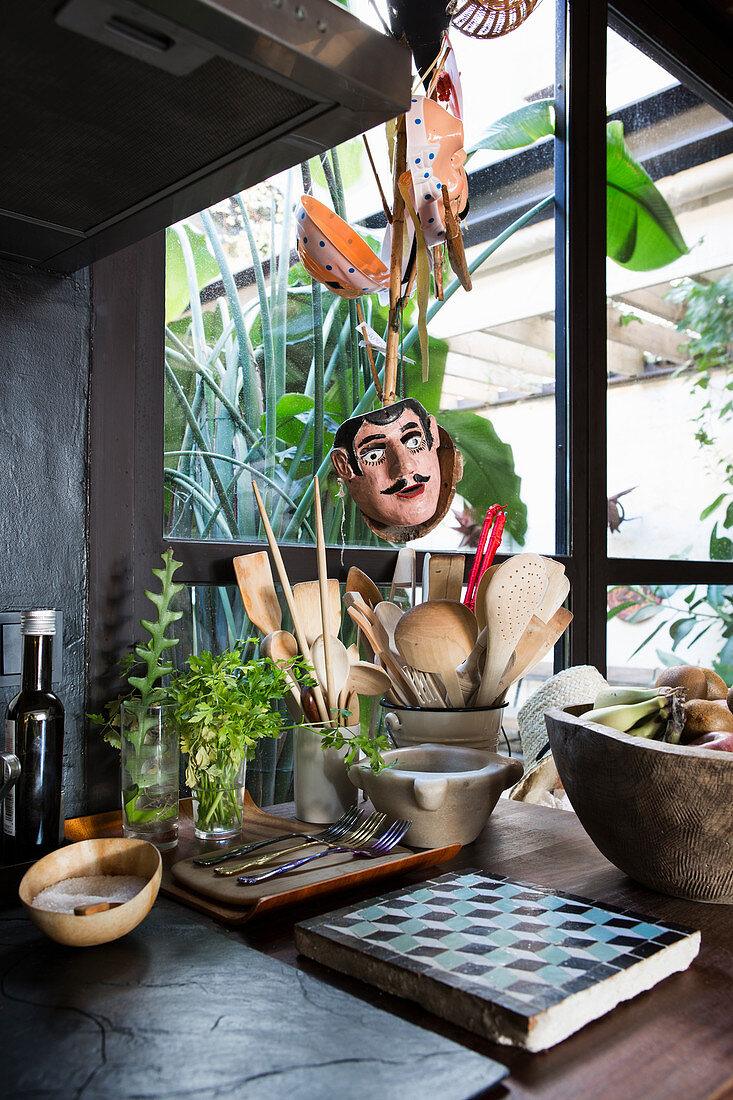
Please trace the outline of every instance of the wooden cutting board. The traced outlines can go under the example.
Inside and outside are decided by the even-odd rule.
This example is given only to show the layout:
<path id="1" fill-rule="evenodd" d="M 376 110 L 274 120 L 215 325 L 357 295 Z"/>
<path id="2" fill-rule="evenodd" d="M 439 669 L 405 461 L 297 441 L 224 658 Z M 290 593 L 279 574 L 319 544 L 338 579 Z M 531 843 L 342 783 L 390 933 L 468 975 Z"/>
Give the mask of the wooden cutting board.
<path id="1" fill-rule="evenodd" d="M 198 841 L 194 836 L 191 799 L 182 799 L 180 805 L 179 842 L 177 849 L 163 854 L 162 893 L 231 927 L 238 927 L 264 911 L 294 905 L 321 894 L 334 894 L 407 871 L 435 866 L 455 857 L 461 845 L 451 845 L 441 848 L 413 851 L 402 846 L 377 859 L 353 859 L 337 853 L 319 860 L 297 872 L 251 887 L 238 886 L 235 879 L 215 877 L 212 869 L 193 865 L 192 858 L 217 849 L 219 845 Z M 267 813 L 258 808 L 247 792 L 244 805 L 242 837 L 231 842 L 231 846 L 281 835 L 287 831 L 311 834 L 322 826 L 300 822 L 284 816 Z M 77 841 L 94 837 L 122 835 L 120 811 L 67 820 L 66 837 L 68 841 Z"/>

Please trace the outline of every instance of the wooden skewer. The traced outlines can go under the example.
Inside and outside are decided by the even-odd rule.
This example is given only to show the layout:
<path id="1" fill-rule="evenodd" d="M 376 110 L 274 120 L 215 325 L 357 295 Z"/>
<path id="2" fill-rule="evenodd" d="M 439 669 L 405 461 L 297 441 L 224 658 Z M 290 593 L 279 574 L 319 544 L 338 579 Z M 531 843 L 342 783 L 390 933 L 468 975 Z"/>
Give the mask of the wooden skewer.
<path id="1" fill-rule="evenodd" d="M 125 903 L 121 901 L 106 901 L 76 906 L 74 909 L 74 915 L 79 916 L 92 915 L 106 911 L 120 906 Z"/>
<path id="2" fill-rule="evenodd" d="M 314 478 L 314 497 L 316 528 L 318 578 L 320 599 L 322 632 L 324 644 L 324 657 L 326 673 L 326 686 L 328 706 L 330 715 L 338 708 L 338 700 L 335 696 L 332 667 L 332 650 L 329 626 L 329 601 L 328 597 L 326 556 L 319 482 L 317 474 Z"/>
<path id="3" fill-rule="evenodd" d="M 268 543 L 280 580 L 284 597 L 292 619 L 295 634 L 302 654 L 308 664 L 312 669 L 313 665 L 309 647 L 296 609 L 292 591 L 283 560 L 270 523 L 265 511 L 259 490 L 253 479 L 252 484 L 253 490 L 265 531 Z M 331 724 L 327 708 L 319 685 L 316 683 L 313 690 L 321 720 L 327 725 Z"/>
<path id="4" fill-rule="evenodd" d="M 405 216 L 405 202 L 398 183 L 406 168 L 406 120 L 404 115 L 397 120 L 395 135 L 395 145 L 393 171 L 394 193 L 391 254 L 390 261 L 390 294 L 389 321 L 387 330 L 384 375 L 384 400 L 388 405 L 396 400 L 396 384 L 399 349 L 399 333 L 398 312 L 401 295 L 403 240 Z"/>

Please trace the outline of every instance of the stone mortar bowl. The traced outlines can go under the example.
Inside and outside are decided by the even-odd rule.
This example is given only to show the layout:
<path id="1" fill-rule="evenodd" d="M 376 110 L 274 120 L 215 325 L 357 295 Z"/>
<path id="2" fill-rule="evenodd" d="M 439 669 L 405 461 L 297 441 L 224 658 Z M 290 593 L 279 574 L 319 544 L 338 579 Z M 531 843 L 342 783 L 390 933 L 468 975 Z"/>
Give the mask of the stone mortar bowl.
<path id="1" fill-rule="evenodd" d="M 412 824 L 404 839 L 405 844 L 420 848 L 440 847 L 454 843 L 468 844 L 478 836 L 504 790 L 513 785 L 522 775 L 522 764 L 507 757 L 483 750 L 432 744 L 423 744 L 389 751 L 383 754 L 386 763 L 393 763 L 394 767 L 374 773 L 366 762 L 351 765 L 349 776 L 352 783 L 363 790 L 376 808 L 394 818 L 410 819 Z"/>
<path id="2" fill-rule="evenodd" d="M 733 903 L 733 753 L 642 739 L 584 720 L 582 714 L 591 706 L 575 706 L 563 709 L 549 709 L 545 716 L 553 756 L 564 788 L 583 828 L 603 855 L 621 871 L 648 888 L 686 900 Z"/>
<path id="3" fill-rule="evenodd" d="M 162 872 L 161 856 L 157 849 L 147 841 L 128 838 L 84 840 L 61 848 L 40 859 L 26 872 L 19 886 L 20 899 L 27 914 L 36 926 L 53 940 L 71 946 L 91 946 L 118 939 L 136 927 L 150 911 L 158 893 Z M 81 916 L 47 911 L 34 907 L 33 900 L 43 889 L 68 878 L 109 874 L 138 876 L 147 880 L 144 888 L 133 898 L 119 906 L 99 913 Z"/>

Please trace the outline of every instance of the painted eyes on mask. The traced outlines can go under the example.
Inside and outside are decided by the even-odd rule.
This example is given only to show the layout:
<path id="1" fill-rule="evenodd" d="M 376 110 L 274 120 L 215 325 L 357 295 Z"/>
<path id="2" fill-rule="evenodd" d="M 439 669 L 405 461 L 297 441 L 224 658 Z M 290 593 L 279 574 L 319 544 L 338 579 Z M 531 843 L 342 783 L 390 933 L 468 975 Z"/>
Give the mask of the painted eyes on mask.
<path id="1" fill-rule="evenodd" d="M 367 450 L 360 453 L 359 458 L 361 462 L 367 465 L 374 466 L 378 465 L 385 460 L 386 449 L 386 445 L 374 445 Z"/>
<path id="2" fill-rule="evenodd" d="M 426 442 L 424 437 L 419 431 L 414 431 L 401 438 L 402 445 L 408 450 L 414 453 L 424 450 L 426 447 Z"/>
<path id="3" fill-rule="evenodd" d="M 386 444 L 374 444 L 366 450 L 359 453 L 359 461 L 368 466 L 377 466 L 385 460 L 387 448 Z M 418 431 L 413 430 L 401 437 L 400 443 L 407 451 L 413 454 L 426 449 L 427 445 L 424 436 Z"/>

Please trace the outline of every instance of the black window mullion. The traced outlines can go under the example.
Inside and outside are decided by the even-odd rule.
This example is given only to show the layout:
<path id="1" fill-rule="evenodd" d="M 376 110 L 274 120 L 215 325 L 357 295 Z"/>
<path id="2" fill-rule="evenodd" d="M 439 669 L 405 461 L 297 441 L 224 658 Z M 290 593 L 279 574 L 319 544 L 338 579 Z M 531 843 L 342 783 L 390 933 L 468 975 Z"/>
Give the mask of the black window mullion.
<path id="1" fill-rule="evenodd" d="M 567 403 L 569 416 L 568 459 L 570 493 L 568 517 L 572 581 L 571 596 L 574 618 L 570 648 L 571 664 L 590 663 L 604 670 L 606 661 L 605 578 L 606 552 L 606 301 L 605 284 L 606 224 L 605 174 L 606 170 L 605 98 L 607 4 L 602 0 L 586 4 L 566 3 L 562 14 L 566 62 L 558 80 L 558 133 L 564 145 L 564 160 L 560 175 L 566 232 L 558 247 L 564 247 L 560 267 L 563 293 L 558 298 L 558 307 L 565 310 L 564 360 L 568 379 Z"/>

